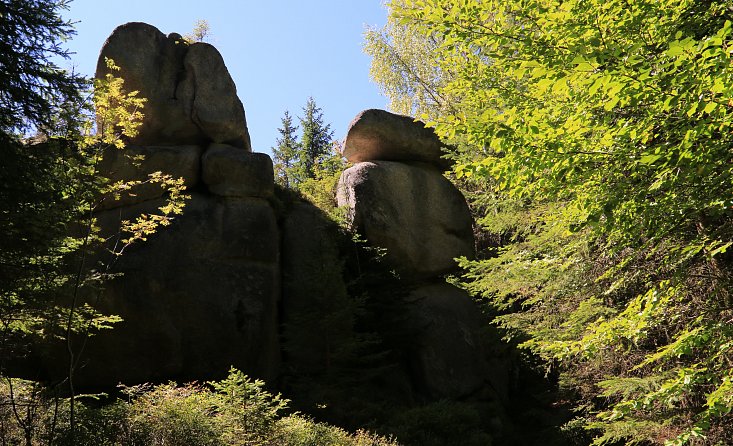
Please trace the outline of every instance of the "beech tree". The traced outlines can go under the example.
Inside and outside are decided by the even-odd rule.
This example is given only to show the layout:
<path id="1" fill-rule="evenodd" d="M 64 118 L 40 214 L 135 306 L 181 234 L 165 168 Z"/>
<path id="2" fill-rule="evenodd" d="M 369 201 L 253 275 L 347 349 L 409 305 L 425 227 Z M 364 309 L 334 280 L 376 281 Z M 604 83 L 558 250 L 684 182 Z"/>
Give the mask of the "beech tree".
<path id="1" fill-rule="evenodd" d="M 529 337 L 521 345 L 560 367 L 562 379 L 578 399 L 578 425 L 595 435 L 594 444 L 726 444 L 732 439 L 733 388 L 731 370 L 731 261 L 728 251 L 733 243 L 731 136 L 733 89 L 731 10 L 727 2 L 579 0 L 563 1 L 396 0 L 389 3 L 393 21 L 435 44 L 431 57 L 442 80 L 430 85 L 451 106 L 423 116 L 443 138 L 460 140 L 471 149 L 461 153 L 454 175 L 480 185 L 482 198 L 494 200 L 489 213 L 479 216 L 483 224 L 503 231 L 513 239 L 492 259 L 464 262 L 466 286 L 505 313 L 496 322 L 510 331 Z M 402 74 L 400 81 L 417 82 Z"/>

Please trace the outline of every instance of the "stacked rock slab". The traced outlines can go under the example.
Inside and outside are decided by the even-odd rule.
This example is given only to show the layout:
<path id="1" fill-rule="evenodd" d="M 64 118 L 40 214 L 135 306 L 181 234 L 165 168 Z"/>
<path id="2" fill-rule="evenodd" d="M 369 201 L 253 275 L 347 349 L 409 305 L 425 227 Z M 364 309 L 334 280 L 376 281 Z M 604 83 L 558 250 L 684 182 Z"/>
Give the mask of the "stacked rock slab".
<path id="1" fill-rule="evenodd" d="M 444 282 L 440 277 L 457 269 L 454 258 L 464 256 L 472 259 L 474 252 L 472 219 L 464 197 L 441 173 L 449 163 L 441 158 L 443 145 L 433 131 L 409 117 L 397 115 L 381 110 L 365 110 L 352 121 L 345 142 L 343 155 L 355 165 L 343 172 L 338 185 L 338 205 L 347 207 L 349 224 L 371 244 L 386 250 L 385 259 L 403 278 L 415 282 L 414 290 L 406 300 L 411 348 L 409 361 L 419 390 L 433 398 L 455 398 L 468 396 L 491 384 L 492 377 L 503 375 L 494 372 L 485 351 L 481 334 L 482 320 L 478 309 L 467 293 Z"/>
<path id="2" fill-rule="evenodd" d="M 97 77 L 106 75 L 104 57 L 113 58 L 128 89 L 139 91 L 147 100 L 141 133 L 124 149 L 110 148 L 104 153 L 99 171 L 112 182 L 145 181 L 150 173 L 159 172 L 183 179 L 189 195 L 183 213 L 144 242 L 132 245 L 116 262 L 112 271 L 123 275 L 104 284 L 104 290 L 97 304 L 104 313 L 122 316 L 123 321 L 87 342 L 76 373 L 76 385 L 86 388 L 108 388 L 120 383 L 160 382 L 170 380 L 214 379 L 226 373 L 232 365 L 254 376 L 274 380 L 280 365 L 278 306 L 280 294 L 280 236 L 276 216 L 270 202 L 274 189 L 273 168 L 269 155 L 251 152 L 243 108 L 220 54 L 211 46 L 199 43 L 188 45 L 175 34 L 168 38 L 149 24 L 131 23 L 117 27 L 102 49 Z M 147 213 L 157 213 L 166 202 L 165 190 L 156 184 L 145 184 L 102 197 L 96 216 L 103 236 L 115 241 L 121 221 Z M 49 352 L 45 366 L 51 376 L 65 377 L 64 360 L 52 360 L 59 353 Z"/>

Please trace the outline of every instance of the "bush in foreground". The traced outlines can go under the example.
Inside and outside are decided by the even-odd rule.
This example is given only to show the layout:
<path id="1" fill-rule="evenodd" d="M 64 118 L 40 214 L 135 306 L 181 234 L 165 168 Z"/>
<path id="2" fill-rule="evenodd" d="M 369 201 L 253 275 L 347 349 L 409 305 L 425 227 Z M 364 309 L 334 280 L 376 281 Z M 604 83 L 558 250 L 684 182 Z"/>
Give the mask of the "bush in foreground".
<path id="1" fill-rule="evenodd" d="M 155 386 L 136 386 L 122 389 L 127 398 L 104 404 L 93 398 L 82 398 L 75 429 L 72 433 L 67 422 L 68 400 L 51 397 L 34 383 L 6 378 L 0 391 L 0 444 L 33 446 L 49 444 L 83 446 L 288 446 L 399 446 L 394 441 L 362 431 L 351 434 L 337 427 L 315 422 L 299 414 L 283 415 L 289 401 L 264 390 L 264 382 L 251 379 L 238 370 L 232 369 L 228 377 L 220 382 L 179 385 L 172 383 Z"/>

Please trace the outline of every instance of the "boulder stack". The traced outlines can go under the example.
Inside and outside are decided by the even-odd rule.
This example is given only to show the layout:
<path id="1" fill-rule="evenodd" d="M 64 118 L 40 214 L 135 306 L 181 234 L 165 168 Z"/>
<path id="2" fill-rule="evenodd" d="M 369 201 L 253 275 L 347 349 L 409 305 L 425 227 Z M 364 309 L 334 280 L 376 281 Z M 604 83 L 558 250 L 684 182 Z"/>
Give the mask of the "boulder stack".
<path id="1" fill-rule="evenodd" d="M 474 245 L 471 215 L 464 197 L 441 173 L 445 163 L 441 156 L 442 144 L 433 131 L 420 122 L 407 117 L 380 110 L 365 110 L 352 121 L 345 141 L 343 155 L 354 165 L 343 173 L 338 184 L 337 198 L 339 206 L 346 206 L 351 227 L 373 244 L 385 249 L 388 261 L 406 277 L 429 278 L 450 272 L 456 268 L 454 258 L 464 256 L 470 258 L 474 256 Z"/>
<path id="2" fill-rule="evenodd" d="M 404 303 L 408 317 L 406 324 L 409 335 L 407 354 L 413 381 L 419 392 L 432 398 L 463 398 L 488 389 L 505 387 L 501 381 L 506 365 L 490 357 L 483 334 L 481 313 L 466 292 L 446 283 L 441 276 L 456 270 L 456 257 L 472 258 L 475 254 L 471 215 L 464 197 L 442 173 L 448 163 L 441 158 L 443 145 L 433 131 L 419 121 L 380 110 L 365 110 L 352 121 L 347 135 L 343 155 L 354 165 L 342 173 L 337 192 L 338 205 L 346 207 L 349 225 L 372 245 L 386 250 L 385 259 L 402 278 L 413 283 L 413 290 L 405 299 Z M 502 397 L 490 390 L 498 400 Z"/>

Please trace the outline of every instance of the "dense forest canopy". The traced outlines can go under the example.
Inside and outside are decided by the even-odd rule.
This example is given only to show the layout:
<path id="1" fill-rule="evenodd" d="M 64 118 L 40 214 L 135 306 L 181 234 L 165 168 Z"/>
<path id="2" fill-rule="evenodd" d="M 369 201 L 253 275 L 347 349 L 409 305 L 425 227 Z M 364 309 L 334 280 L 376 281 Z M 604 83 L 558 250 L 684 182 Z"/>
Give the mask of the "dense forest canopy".
<path id="1" fill-rule="evenodd" d="M 390 19 L 386 28 L 367 33 L 366 51 L 373 56 L 372 74 L 400 110 L 418 112 L 458 147 L 455 175 L 473 195 L 479 221 L 503 242 L 492 257 L 475 262 L 463 261 L 465 286 L 503 312 L 496 320 L 511 338 L 561 372 L 561 384 L 575 400 L 578 418 L 569 426 L 590 429 L 596 444 L 730 444 L 733 398 L 731 345 L 730 248 L 733 211 L 731 128 L 732 87 L 731 5 L 724 1 L 559 1 L 395 0 L 389 3 Z"/>

